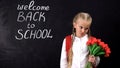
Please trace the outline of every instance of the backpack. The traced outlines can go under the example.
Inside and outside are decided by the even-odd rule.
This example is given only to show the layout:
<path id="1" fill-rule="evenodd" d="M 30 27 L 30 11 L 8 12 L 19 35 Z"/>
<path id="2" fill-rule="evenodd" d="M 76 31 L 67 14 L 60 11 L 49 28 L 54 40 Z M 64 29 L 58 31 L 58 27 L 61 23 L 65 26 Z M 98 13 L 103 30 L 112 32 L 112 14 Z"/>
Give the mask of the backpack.
<path id="1" fill-rule="evenodd" d="M 66 36 L 66 53 L 68 57 L 68 52 L 71 47 L 72 43 L 72 39 L 71 35 L 67 35 L 69 36 Z"/>

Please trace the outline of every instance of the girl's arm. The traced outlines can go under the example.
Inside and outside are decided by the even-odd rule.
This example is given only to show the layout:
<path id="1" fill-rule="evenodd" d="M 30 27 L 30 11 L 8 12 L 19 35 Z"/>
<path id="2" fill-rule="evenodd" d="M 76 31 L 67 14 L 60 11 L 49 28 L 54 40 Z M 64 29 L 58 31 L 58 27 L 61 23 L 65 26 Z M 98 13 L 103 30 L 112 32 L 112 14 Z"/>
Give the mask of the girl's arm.
<path id="1" fill-rule="evenodd" d="M 95 67 L 98 66 L 99 62 L 100 64 L 100 57 L 98 56 L 94 58 L 96 59 L 95 63 Z"/>
<path id="2" fill-rule="evenodd" d="M 65 42 L 66 44 L 65 40 L 66 42 L 65 38 L 62 45 L 61 55 L 60 62 L 60 68 L 67 68 L 67 61 L 66 50 L 66 46 Z"/>

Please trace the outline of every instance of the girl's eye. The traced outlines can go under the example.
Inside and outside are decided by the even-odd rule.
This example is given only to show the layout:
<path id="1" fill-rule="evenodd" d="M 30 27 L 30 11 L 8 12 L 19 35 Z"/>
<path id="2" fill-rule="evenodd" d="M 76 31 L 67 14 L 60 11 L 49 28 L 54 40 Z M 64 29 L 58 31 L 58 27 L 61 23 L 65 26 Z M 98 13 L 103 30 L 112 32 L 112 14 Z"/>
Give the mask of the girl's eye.
<path id="1" fill-rule="evenodd" d="M 80 29 L 88 30 L 88 28 L 83 28 L 85 27 L 80 26 Z"/>
<path id="2" fill-rule="evenodd" d="M 88 30 L 88 28 L 85 28 L 85 30 Z"/>
<path id="3" fill-rule="evenodd" d="M 82 25 L 81 27 L 80 25 L 80 29 L 83 29 Z"/>

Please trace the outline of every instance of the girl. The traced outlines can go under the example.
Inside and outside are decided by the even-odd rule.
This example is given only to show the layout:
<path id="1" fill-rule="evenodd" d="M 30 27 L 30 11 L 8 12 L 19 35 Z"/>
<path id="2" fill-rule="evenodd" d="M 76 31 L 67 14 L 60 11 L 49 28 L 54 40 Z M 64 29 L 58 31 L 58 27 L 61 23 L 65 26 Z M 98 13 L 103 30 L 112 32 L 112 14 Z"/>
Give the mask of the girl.
<path id="1" fill-rule="evenodd" d="M 74 17 L 73 22 L 73 33 L 70 35 L 66 36 L 63 42 L 61 54 L 60 63 L 60 68 L 85 68 L 85 66 L 87 62 L 88 61 L 92 63 L 93 67 L 96 67 L 98 64 L 100 60 L 100 58 L 98 57 L 92 56 L 94 55 L 89 55 L 89 51 L 87 46 L 86 43 L 88 40 L 90 36 L 90 28 L 92 20 L 91 16 L 87 13 L 83 12 L 82 12 L 80 13 L 79 13 Z"/>

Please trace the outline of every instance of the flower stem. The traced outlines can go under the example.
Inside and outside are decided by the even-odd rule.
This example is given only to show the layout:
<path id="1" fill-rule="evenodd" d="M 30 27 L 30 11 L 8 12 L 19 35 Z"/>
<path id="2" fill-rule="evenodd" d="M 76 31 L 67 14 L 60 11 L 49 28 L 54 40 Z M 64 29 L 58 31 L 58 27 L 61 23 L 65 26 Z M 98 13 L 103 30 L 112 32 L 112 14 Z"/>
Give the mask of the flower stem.
<path id="1" fill-rule="evenodd" d="M 85 67 L 86 68 L 92 68 L 92 63 L 88 61 Z"/>

